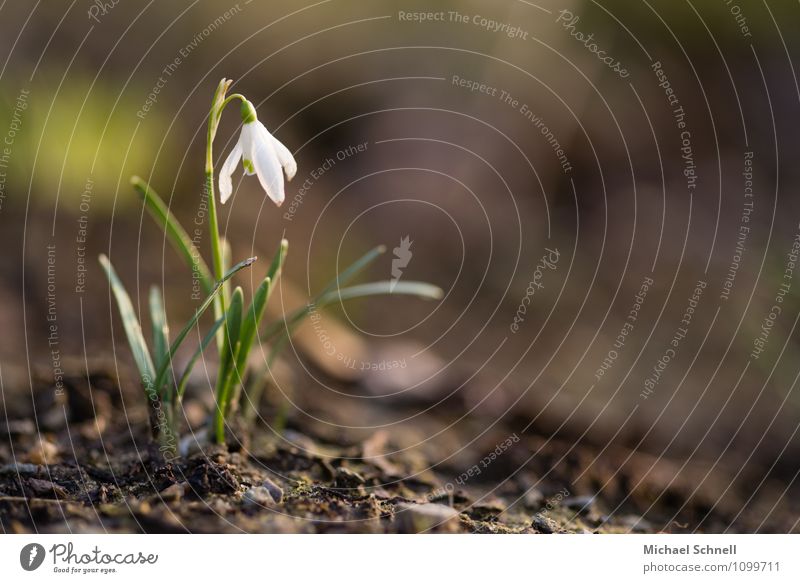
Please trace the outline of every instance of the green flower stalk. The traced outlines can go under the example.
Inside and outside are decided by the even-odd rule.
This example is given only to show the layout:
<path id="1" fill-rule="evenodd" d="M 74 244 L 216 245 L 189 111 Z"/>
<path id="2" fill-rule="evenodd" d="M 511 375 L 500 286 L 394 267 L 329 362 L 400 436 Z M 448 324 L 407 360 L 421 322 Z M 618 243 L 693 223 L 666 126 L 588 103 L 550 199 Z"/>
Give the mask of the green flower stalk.
<path id="1" fill-rule="evenodd" d="M 279 206 L 285 198 L 283 171 L 289 181 L 296 175 L 297 165 L 290 151 L 269 133 L 265 126 L 258 120 L 254 105 L 240 94 L 226 95 L 230 82 L 224 78 L 217 87 L 209 116 L 206 156 L 206 187 L 210 197 L 209 216 L 216 275 L 224 270 L 225 263 L 221 253 L 217 256 L 221 247 L 217 220 L 214 187 L 213 143 L 221 116 L 226 106 L 234 100 L 239 100 L 242 125 L 240 136 L 224 163 L 219 177 L 220 203 L 225 204 L 232 194 L 232 174 L 241 159 L 246 175 L 255 174 L 268 197 Z M 225 328 L 218 338 L 220 365 L 216 386 L 217 406 L 214 421 L 215 440 L 222 443 L 225 436 L 225 419 L 238 400 L 239 391 L 233 388 L 240 385 L 244 368 L 273 283 L 279 274 L 289 244 L 283 241 L 268 275 L 257 290 L 255 300 L 243 321 L 243 292 L 238 287 L 231 297 L 231 303 L 226 310 L 226 291 L 217 298 L 217 317 L 225 316 Z"/>

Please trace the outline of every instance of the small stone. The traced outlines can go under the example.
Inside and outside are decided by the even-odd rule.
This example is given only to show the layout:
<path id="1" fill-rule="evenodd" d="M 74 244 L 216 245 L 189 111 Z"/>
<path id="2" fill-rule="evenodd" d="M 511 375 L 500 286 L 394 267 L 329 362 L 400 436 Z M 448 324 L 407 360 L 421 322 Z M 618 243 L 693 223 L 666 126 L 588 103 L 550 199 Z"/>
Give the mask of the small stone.
<path id="1" fill-rule="evenodd" d="M 389 461 L 385 456 L 385 452 L 389 438 L 389 433 L 383 429 L 373 434 L 366 440 L 362 444 L 362 454 L 365 462 L 370 464 L 379 469 L 388 476 L 392 476 L 403 475 L 399 467 Z"/>
<path id="2" fill-rule="evenodd" d="M 232 511 L 232 507 L 229 503 L 224 500 L 220 498 L 214 498 L 209 501 L 205 502 L 206 507 L 211 511 L 219 515 L 224 515 L 229 513 Z"/>
<path id="3" fill-rule="evenodd" d="M 58 461 L 59 451 L 59 447 L 43 438 L 40 438 L 35 446 L 28 451 L 27 457 L 30 462 L 39 465 L 46 465 L 55 463 Z"/>
<path id="4" fill-rule="evenodd" d="M 36 475 L 39 471 L 40 467 L 35 464 L 27 463 L 11 463 L 0 467 L 0 475 Z"/>
<path id="5" fill-rule="evenodd" d="M 436 532 L 454 533 L 459 531 L 459 513 L 451 507 L 440 504 L 417 504 L 403 503 L 398 506 L 395 515 L 400 532 L 407 533 Z"/>
<path id="6" fill-rule="evenodd" d="M 314 440 L 299 432 L 290 429 L 286 429 L 283 435 L 284 439 L 302 451 L 312 455 L 319 455 L 324 452 L 319 451 L 319 446 Z"/>
<path id="7" fill-rule="evenodd" d="M 361 475 L 345 467 L 339 467 L 336 471 L 333 487 L 338 489 L 347 490 L 357 495 L 361 495 L 365 492 L 363 487 L 366 481 Z"/>
<path id="8" fill-rule="evenodd" d="M 551 534 L 555 532 L 558 528 L 554 521 L 550 520 L 550 519 L 539 514 L 537 514 L 532 517 L 531 525 L 534 529 L 540 533 L 547 534 Z"/>
<path id="9" fill-rule="evenodd" d="M 201 452 L 203 447 L 208 444 L 208 436 L 206 430 L 200 430 L 181 437 L 178 448 L 179 454 L 183 457 L 188 457 L 199 452 Z"/>
<path id="10" fill-rule="evenodd" d="M 252 506 L 271 507 L 275 505 L 275 501 L 267 488 L 263 486 L 249 488 L 243 495 L 243 501 L 245 505 Z"/>
<path id="11" fill-rule="evenodd" d="M 158 497 L 164 500 L 178 500 L 182 499 L 185 493 L 187 484 L 184 482 L 179 482 L 181 483 L 176 483 L 169 486 L 159 492 Z"/>
<path id="12" fill-rule="evenodd" d="M 66 498 L 68 495 L 64 488 L 50 481 L 34 478 L 29 478 L 27 483 L 32 493 L 37 496 L 52 498 Z"/>
<path id="13" fill-rule="evenodd" d="M 581 512 L 589 512 L 595 500 L 594 496 L 579 496 L 564 499 L 562 502 L 563 507 L 573 510 L 577 510 Z"/>
<path id="14" fill-rule="evenodd" d="M 267 489 L 273 500 L 277 503 L 281 503 L 283 496 L 283 492 L 281 488 L 271 480 L 266 477 L 263 483 L 263 487 Z"/>
<path id="15" fill-rule="evenodd" d="M 541 508 L 544 501 L 544 496 L 542 492 L 535 488 L 532 488 L 525 492 L 524 499 L 524 505 L 528 508 L 535 510 Z"/>
<path id="16" fill-rule="evenodd" d="M 92 420 L 84 422 L 78 425 L 80 435 L 86 439 L 97 439 L 106 431 L 108 424 L 107 416 L 98 416 Z"/>

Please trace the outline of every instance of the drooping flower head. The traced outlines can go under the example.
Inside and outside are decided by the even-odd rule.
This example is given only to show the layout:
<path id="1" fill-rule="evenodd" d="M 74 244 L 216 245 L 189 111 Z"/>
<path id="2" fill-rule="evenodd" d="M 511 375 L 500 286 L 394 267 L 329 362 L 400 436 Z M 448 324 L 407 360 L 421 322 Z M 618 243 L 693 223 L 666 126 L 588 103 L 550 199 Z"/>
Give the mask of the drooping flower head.
<path id="1" fill-rule="evenodd" d="M 279 207 L 285 199 L 284 182 L 284 172 L 289 182 L 296 175 L 297 165 L 290 151 L 279 141 L 275 138 L 257 118 L 255 110 L 251 102 L 244 100 L 241 106 L 241 113 L 243 124 L 239 139 L 225 161 L 219 174 L 220 201 L 223 205 L 232 194 L 232 175 L 241 158 L 245 175 L 256 175 L 262 187 L 271 200 Z"/>

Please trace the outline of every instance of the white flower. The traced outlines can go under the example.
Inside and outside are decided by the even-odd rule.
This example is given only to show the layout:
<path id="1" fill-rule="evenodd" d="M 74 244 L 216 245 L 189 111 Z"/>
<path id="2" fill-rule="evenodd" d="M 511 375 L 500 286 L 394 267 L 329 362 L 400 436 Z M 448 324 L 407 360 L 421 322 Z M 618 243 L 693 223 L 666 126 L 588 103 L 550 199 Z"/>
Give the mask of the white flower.
<path id="1" fill-rule="evenodd" d="M 285 198 L 283 173 L 290 182 L 297 170 L 297 165 L 291 153 L 281 142 L 276 139 L 256 117 L 254 108 L 249 101 L 244 101 L 241 108 L 243 124 L 239 139 L 225 161 L 219 175 L 220 200 L 223 205 L 233 193 L 231 177 L 241 158 L 245 174 L 257 176 L 262 187 L 273 202 L 280 206 Z"/>

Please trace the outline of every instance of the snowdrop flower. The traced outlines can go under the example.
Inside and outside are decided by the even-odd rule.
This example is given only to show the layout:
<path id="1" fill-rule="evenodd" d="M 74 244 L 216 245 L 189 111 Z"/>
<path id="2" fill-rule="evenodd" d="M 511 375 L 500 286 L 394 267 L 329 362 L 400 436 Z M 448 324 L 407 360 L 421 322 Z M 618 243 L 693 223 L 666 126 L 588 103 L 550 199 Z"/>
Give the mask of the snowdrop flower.
<path id="1" fill-rule="evenodd" d="M 262 187 L 271 200 L 280 207 L 285 198 L 283 172 L 290 182 L 296 173 L 297 165 L 290 151 L 268 131 L 264 125 L 258 120 L 252 103 L 244 99 L 241 108 L 241 113 L 243 124 L 239 139 L 225 161 L 219 175 L 220 200 L 223 205 L 233 193 L 231 177 L 241 158 L 245 175 L 256 175 Z"/>

